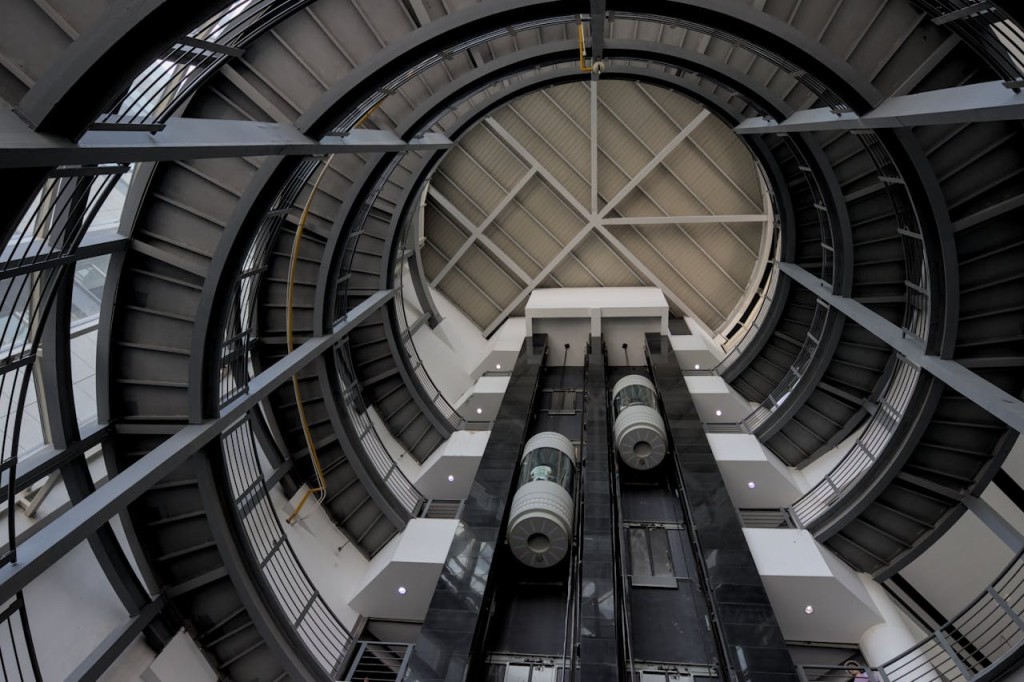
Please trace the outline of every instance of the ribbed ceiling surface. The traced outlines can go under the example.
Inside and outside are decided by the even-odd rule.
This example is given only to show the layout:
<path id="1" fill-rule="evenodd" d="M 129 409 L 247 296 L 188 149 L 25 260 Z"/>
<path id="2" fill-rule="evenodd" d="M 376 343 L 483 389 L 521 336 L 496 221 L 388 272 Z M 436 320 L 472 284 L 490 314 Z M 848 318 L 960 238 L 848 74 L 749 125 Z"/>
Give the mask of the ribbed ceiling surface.
<path id="1" fill-rule="evenodd" d="M 426 203 L 423 252 L 426 274 L 432 283 L 488 335 L 510 315 L 521 315 L 530 292 L 536 287 L 659 286 L 676 312 L 693 315 L 712 331 L 720 329 L 743 302 L 756 281 L 769 212 L 753 157 L 730 128 L 690 99 L 654 86 L 615 79 L 563 84 L 535 92 L 507 104 L 470 130 L 446 157 L 432 178 Z"/>

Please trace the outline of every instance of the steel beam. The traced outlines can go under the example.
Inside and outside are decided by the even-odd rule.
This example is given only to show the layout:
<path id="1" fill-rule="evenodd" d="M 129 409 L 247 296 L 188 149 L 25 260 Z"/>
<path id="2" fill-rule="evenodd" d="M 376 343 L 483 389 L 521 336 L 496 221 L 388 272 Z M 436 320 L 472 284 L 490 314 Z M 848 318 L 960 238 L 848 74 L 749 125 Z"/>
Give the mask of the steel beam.
<path id="1" fill-rule="evenodd" d="M 490 213 L 480 225 L 476 225 L 467 217 L 439 191 L 433 187 L 428 188 L 429 194 L 438 204 L 443 211 L 451 217 L 469 233 L 463 243 L 434 279 L 432 285 L 436 286 L 471 246 L 478 241 L 510 271 L 524 283 L 530 282 L 531 277 L 495 243 L 483 233 L 533 176 L 533 170 L 526 173 L 505 195 L 494 210 Z"/>
<path id="2" fill-rule="evenodd" d="M 67 679 L 83 682 L 91 682 L 100 678 L 127 648 L 160 614 L 166 603 L 165 599 L 161 598 L 151 602 L 142 610 L 113 631 L 74 669 Z"/>
<path id="3" fill-rule="evenodd" d="M 393 298 L 394 290 L 384 290 L 374 294 L 356 307 L 326 335 L 312 338 L 259 374 L 250 381 L 249 391 L 225 406 L 220 415 L 203 423 L 185 426 L 134 464 L 128 467 L 28 541 L 19 546 L 18 562 L 0 568 L 0 604 L 9 600 L 62 556 L 92 535 L 115 515 L 216 438 L 235 421 L 252 409 L 295 374 L 343 339 L 353 329 Z"/>
<path id="4" fill-rule="evenodd" d="M 782 121 L 766 120 L 760 117 L 747 119 L 734 129 L 738 134 L 759 134 L 826 131 L 835 130 L 867 130 L 883 128 L 902 128 L 916 126 L 1018 120 L 1024 117 L 1024 92 L 1016 92 L 999 81 L 973 84 L 889 98 L 871 111 L 859 116 L 853 112 L 834 113 L 830 108 L 824 107 L 796 112 Z"/>
<path id="5" fill-rule="evenodd" d="M 764 223 L 770 219 L 766 214 L 751 214 L 749 215 L 701 215 L 679 216 L 653 216 L 606 218 L 601 221 L 605 225 L 666 225 L 689 224 L 724 223 L 740 223 L 753 222 Z"/>
<path id="6" fill-rule="evenodd" d="M 590 23 L 591 45 L 591 58 L 592 64 L 602 60 L 605 39 L 606 13 L 606 0 L 590 0 Z M 596 82 L 598 74 L 594 73 L 594 81 Z"/>
<path id="7" fill-rule="evenodd" d="M 673 152 L 710 114 L 709 110 L 703 109 L 659 151 L 621 188 L 617 194 L 608 201 L 598 215 L 599 220 L 604 220 L 612 210 L 650 174 L 655 168 L 659 167 L 669 154 Z"/>
<path id="8" fill-rule="evenodd" d="M 263 122 L 208 119 L 172 118 L 161 132 L 99 130 L 86 132 L 77 143 L 32 131 L 11 113 L 0 113 L 0 169 L 128 162 L 164 161 L 245 156 L 317 155 L 336 153 L 365 153 L 437 150 L 451 147 L 451 140 L 437 133 L 428 133 L 406 142 L 390 131 L 358 129 L 343 135 L 328 135 L 320 139 L 306 136 L 290 125 Z"/>
<path id="9" fill-rule="evenodd" d="M 913 364 L 928 372 L 1018 432 L 1024 432 L 1024 402 L 989 382 L 957 362 L 925 353 L 923 342 L 914 337 L 909 336 L 899 327 L 853 299 L 833 294 L 828 284 L 793 263 L 779 263 L 782 272 L 857 323 L 866 330 L 904 356 Z"/>

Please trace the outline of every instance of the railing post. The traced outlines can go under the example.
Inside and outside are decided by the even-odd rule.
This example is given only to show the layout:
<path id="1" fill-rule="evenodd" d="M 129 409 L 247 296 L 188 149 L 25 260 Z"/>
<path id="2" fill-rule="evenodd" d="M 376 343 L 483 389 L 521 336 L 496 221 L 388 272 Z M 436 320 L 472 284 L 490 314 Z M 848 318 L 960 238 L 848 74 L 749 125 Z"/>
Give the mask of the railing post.
<path id="1" fill-rule="evenodd" d="M 406 647 L 406 651 L 395 679 L 400 682 L 404 677 L 411 659 L 412 653 L 414 648 L 414 644 L 410 644 Z"/>
<path id="2" fill-rule="evenodd" d="M 803 667 L 802 665 L 796 666 L 796 671 L 798 678 L 799 682 L 809 682 Z"/>
<path id="3" fill-rule="evenodd" d="M 1024 620 L 1016 613 L 999 593 L 991 585 L 987 587 L 986 591 L 996 603 L 1011 619 L 1020 630 L 1024 631 Z"/>
<path id="4" fill-rule="evenodd" d="M 367 642 L 364 641 L 359 643 L 359 647 L 356 653 L 352 658 L 348 666 L 348 670 L 344 679 L 346 682 L 350 682 L 354 679 L 353 675 L 361 660 L 367 646 Z"/>
<path id="5" fill-rule="evenodd" d="M 950 643 L 940 629 L 934 632 L 934 639 L 946 653 L 954 663 L 965 680 L 969 680 L 973 679 L 973 674 L 964 661 L 958 656 Z"/>

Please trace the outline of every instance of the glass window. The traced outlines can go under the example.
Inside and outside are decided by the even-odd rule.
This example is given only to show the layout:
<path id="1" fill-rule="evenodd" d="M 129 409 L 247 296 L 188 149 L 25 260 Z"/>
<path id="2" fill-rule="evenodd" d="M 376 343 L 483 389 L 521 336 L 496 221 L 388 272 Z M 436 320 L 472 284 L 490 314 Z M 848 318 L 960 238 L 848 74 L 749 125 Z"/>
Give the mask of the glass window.
<path id="1" fill-rule="evenodd" d="M 646 386 L 638 385 L 625 386 L 615 396 L 613 405 L 616 417 L 625 409 L 634 405 L 642 405 L 657 409 L 657 403 L 655 394 L 653 390 Z"/>
<path id="2" fill-rule="evenodd" d="M 634 586 L 673 588 L 677 586 L 676 576 L 669 539 L 668 532 L 665 528 L 651 527 L 631 527 L 627 529 L 630 559 L 631 581 Z"/>
<path id="3" fill-rule="evenodd" d="M 571 493 L 573 489 L 574 472 L 575 468 L 571 458 L 556 448 L 538 448 L 527 454 L 522 460 L 519 485 L 521 486 L 529 482 L 540 481 L 549 481 L 557 483 Z"/>

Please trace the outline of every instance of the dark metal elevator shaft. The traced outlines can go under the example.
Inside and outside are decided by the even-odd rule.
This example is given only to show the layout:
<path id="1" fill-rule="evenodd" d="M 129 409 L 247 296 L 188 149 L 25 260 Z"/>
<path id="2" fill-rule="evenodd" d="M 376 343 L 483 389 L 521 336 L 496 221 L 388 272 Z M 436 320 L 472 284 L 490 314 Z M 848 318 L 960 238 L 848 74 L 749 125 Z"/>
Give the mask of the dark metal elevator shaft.
<path id="1" fill-rule="evenodd" d="M 495 682 L 562 682 L 760 680 L 796 680 L 794 669 L 747 547 L 737 515 L 726 492 L 683 375 L 665 337 L 648 335 L 648 367 L 607 367 L 600 338 L 591 339 L 585 367 L 537 367 L 538 338 L 524 347 L 493 429 L 471 497 L 417 644 L 409 681 L 464 680 Z M 552 431 L 572 440 L 578 464 L 572 490 L 575 505 L 571 548 L 557 564 L 527 565 L 511 551 L 505 537 L 512 497 L 529 476 L 520 471 L 524 445 L 532 436 Z M 611 431 L 610 386 L 628 374 L 649 378 L 658 389 L 661 411 L 669 430 L 669 453 L 661 463 L 646 470 L 632 469 L 616 456 Z"/>

